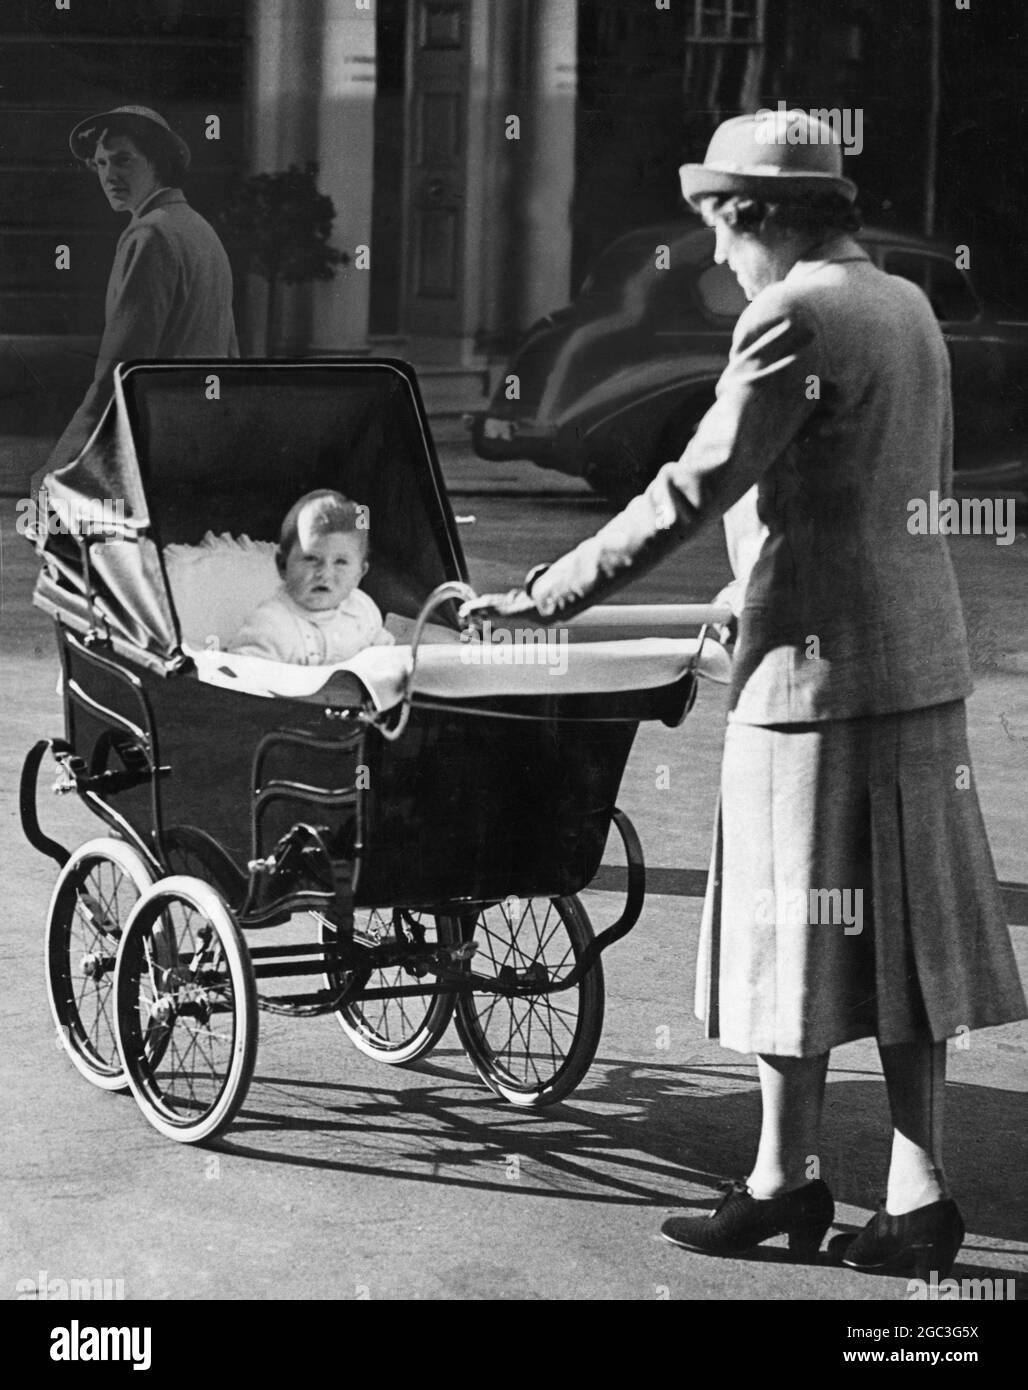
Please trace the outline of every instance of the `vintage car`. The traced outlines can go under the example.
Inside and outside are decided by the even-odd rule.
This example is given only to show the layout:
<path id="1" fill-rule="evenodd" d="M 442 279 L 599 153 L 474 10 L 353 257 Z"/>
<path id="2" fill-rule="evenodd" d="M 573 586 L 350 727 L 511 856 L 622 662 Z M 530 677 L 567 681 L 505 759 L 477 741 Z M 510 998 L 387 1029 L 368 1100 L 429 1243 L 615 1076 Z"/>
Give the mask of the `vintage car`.
<path id="1" fill-rule="evenodd" d="M 691 218 L 643 227 L 615 241 L 600 257 L 573 303 L 534 324 L 500 377 L 488 408 L 468 418 L 475 452 L 485 459 L 521 459 L 584 478 L 596 491 L 618 502 L 641 489 L 663 463 L 680 455 L 700 418 L 712 402 L 715 383 L 726 363 L 734 325 L 746 301 L 729 267 L 713 263 L 714 233 Z M 929 296 L 950 347 L 954 369 L 956 487 L 976 493 L 1014 496 L 1028 502 L 1028 322 L 1010 319 L 956 263 L 954 248 L 896 232 L 867 227 L 859 237 L 878 266 L 919 284 Z"/>

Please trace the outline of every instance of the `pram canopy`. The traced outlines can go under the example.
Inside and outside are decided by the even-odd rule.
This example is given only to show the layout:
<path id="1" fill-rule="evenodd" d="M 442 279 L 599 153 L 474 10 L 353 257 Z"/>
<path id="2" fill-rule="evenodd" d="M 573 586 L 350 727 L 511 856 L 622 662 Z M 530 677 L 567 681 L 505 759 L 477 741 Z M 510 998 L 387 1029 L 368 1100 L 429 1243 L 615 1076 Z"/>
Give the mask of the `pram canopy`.
<path id="1" fill-rule="evenodd" d="M 79 459 L 47 477 L 34 537 L 43 562 L 34 601 L 75 631 L 101 631 L 118 653 L 168 673 L 184 665 L 183 637 L 164 561 L 165 546 L 197 544 L 211 530 L 274 543 L 285 514 L 298 497 L 315 488 L 335 488 L 369 508 L 372 562 L 362 586 L 384 611 L 414 618 L 425 595 L 444 582 L 466 578 L 464 557 L 411 367 L 397 360 L 269 362 L 207 361 L 125 364 L 116 369 L 112 401 Z"/>

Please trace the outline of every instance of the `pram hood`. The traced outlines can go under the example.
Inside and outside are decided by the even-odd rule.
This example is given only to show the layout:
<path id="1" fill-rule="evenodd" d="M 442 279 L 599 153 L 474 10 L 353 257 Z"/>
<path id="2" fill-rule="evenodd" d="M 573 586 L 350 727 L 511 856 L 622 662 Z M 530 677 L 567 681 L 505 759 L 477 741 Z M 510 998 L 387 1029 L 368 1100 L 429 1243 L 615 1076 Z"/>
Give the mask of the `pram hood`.
<path id="1" fill-rule="evenodd" d="M 79 458 L 44 479 L 45 498 L 31 535 L 43 563 L 33 601 L 78 633 L 99 630 L 121 655 L 169 674 L 188 665 L 162 550 L 171 543 L 194 545 L 210 530 L 276 542 L 284 513 L 302 494 L 317 488 L 335 488 L 369 508 L 372 564 L 363 585 L 384 611 L 414 618 L 425 595 L 444 581 L 466 578 L 465 562 L 411 367 L 389 358 L 293 362 L 185 361 L 123 364 L 114 372 L 114 397 Z"/>

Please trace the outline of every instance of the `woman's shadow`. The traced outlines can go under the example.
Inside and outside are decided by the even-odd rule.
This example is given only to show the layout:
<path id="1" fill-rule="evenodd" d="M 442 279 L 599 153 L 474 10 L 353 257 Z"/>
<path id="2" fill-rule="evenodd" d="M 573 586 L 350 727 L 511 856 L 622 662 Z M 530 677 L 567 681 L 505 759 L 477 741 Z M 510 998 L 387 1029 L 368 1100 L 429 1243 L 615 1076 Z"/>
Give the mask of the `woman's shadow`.
<path id="1" fill-rule="evenodd" d="M 244 1108 L 218 1147 L 267 1162 L 496 1191 L 516 1182 L 521 1192 L 535 1197 L 694 1210 L 699 1215 L 719 1202 L 718 1182 L 748 1172 L 759 1130 L 760 1102 L 755 1067 L 730 1063 L 653 1064 L 601 1057 L 569 1101 L 540 1111 L 509 1107 L 475 1081 L 461 1052 L 439 1049 L 431 1057 L 393 1079 L 383 1066 L 380 1082 L 330 1082 L 257 1076 Z M 1010 1271 L 974 1261 L 990 1254 L 977 1240 L 1028 1241 L 1028 1212 L 1020 1181 L 1028 1098 L 1017 1092 L 955 1082 L 947 1087 L 947 1169 L 969 1231 L 953 1278 L 1008 1278 Z M 873 1210 L 883 1189 L 891 1138 L 884 1084 L 878 1073 L 848 1070 L 828 1085 L 819 1169 L 839 1204 Z M 763 1246 L 748 1257 L 760 1261 L 787 1261 L 785 1249 Z M 855 1222 L 837 1221 L 841 1230 L 856 1231 L 867 1217 L 859 1211 Z"/>

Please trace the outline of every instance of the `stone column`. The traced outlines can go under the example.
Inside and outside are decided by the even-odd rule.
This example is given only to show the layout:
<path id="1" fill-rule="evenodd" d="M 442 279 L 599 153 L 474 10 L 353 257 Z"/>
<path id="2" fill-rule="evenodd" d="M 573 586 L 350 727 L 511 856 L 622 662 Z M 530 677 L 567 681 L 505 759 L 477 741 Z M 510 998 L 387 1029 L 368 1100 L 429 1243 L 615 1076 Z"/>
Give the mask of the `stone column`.
<path id="1" fill-rule="evenodd" d="M 505 117 L 520 112 L 524 103 L 518 90 L 523 0 L 510 0 L 499 6 L 492 0 L 470 0 L 471 44 L 469 65 L 467 211 L 465 266 L 465 303 L 469 334 L 489 342 L 506 338 L 517 318 L 517 246 L 518 152 L 516 144 L 505 139 Z"/>
<path id="2" fill-rule="evenodd" d="M 306 0 L 302 7 L 293 0 L 252 0 L 250 29 L 252 34 L 250 158 L 252 172 L 273 172 L 314 157 L 317 126 L 317 84 L 311 77 L 320 65 L 320 42 L 321 0 Z"/>
<path id="3" fill-rule="evenodd" d="M 319 188 L 333 199 L 337 213 L 331 242 L 351 256 L 350 264 L 338 268 L 335 280 L 315 284 L 311 351 L 319 355 L 367 350 L 371 279 L 370 262 L 365 269 L 355 264 L 359 247 L 367 247 L 373 257 L 372 220 L 374 101 L 376 86 L 376 33 L 373 0 L 367 0 L 367 8 L 360 7 L 357 0 L 322 0 L 321 48 L 320 67 L 307 75 L 318 86 L 318 157 L 320 165 Z"/>
<path id="4" fill-rule="evenodd" d="M 565 0 L 528 0 L 526 7 L 526 108 L 520 129 L 525 147 L 520 190 L 519 327 L 526 327 L 537 317 L 567 302 L 571 291 L 571 213 L 575 174 L 575 125 L 577 82 L 577 6 Z"/>
<path id="5" fill-rule="evenodd" d="M 250 74 L 251 107 L 249 139 L 250 173 L 275 173 L 317 158 L 318 96 L 323 0 L 305 0 L 301 6 L 293 0 L 252 0 L 250 19 L 252 50 Z M 284 354 L 304 352 L 310 340 L 311 286 L 282 287 L 279 353 Z M 267 295 L 264 281 L 251 275 L 247 296 L 249 351 L 264 352 L 263 329 L 266 313 Z"/>

